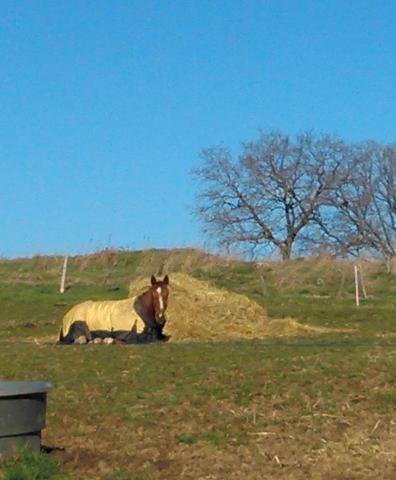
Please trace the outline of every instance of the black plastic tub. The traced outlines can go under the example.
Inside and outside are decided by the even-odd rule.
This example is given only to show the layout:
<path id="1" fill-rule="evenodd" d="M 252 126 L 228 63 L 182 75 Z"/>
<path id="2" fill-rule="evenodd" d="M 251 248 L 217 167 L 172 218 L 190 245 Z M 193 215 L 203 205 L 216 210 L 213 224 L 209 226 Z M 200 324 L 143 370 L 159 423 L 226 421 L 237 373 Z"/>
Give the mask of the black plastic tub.
<path id="1" fill-rule="evenodd" d="M 41 445 L 41 430 L 45 427 L 46 407 L 47 393 L 52 386 L 51 384 L 41 381 L 0 381 L 0 458 L 10 453 L 17 448 L 23 447 L 33 452 L 39 452 Z"/>

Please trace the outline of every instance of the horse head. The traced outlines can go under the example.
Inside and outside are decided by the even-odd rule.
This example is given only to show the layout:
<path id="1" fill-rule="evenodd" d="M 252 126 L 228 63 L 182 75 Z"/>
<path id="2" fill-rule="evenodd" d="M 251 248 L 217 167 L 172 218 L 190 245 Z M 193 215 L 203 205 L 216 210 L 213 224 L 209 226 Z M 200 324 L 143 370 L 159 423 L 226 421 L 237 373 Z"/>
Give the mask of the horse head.
<path id="1" fill-rule="evenodd" d="M 167 274 L 162 280 L 157 280 L 153 274 L 151 277 L 151 285 L 150 290 L 153 310 L 156 322 L 160 325 L 164 325 L 166 320 L 165 317 L 165 312 L 167 308 L 169 292 L 169 278 Z"/>

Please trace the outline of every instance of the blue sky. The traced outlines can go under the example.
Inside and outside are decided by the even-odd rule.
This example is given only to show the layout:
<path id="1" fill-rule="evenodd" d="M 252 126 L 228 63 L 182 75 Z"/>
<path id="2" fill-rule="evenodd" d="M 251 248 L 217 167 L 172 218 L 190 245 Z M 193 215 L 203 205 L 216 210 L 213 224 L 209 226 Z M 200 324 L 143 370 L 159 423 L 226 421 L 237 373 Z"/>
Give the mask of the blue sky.
<path id="1" fill-rule="evenodd" d="M 191 214 L 196 186 L 189 172 L 199 164 L 199 151 L 204 147 L 222 143 L 238 152 L 239 143 L 257 137 L 258 130 L 277 129 L 290 135 L 308 129 L 337 134 L 351 141 L 371 138 L 383 142 L 396 141 L 396 5 L 394 1 L 223 0 L 156 0 L 78 0 L 1 0 L 0 11 L 0 256 L 10 257 L 39 254 L 87 252 L 107 247 L 129 248 L 207 246 L 197 221 Z"/>

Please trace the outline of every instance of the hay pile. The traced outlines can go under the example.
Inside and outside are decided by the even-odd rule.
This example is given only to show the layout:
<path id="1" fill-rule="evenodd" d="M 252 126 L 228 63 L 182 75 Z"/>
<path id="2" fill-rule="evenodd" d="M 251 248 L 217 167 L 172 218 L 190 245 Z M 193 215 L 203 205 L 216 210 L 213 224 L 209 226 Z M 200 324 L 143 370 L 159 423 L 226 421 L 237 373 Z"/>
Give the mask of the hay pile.
<path id="1" fill-rule="evenodd" d="M 167 323 L 163 333 L 171 336 L 171 340 L 219 340 L 258 339 L 268 337 L 290 336 L 315 334 L 328 332 L 333 330 L 303 325 L 291 319 L 269 320 L 265 310 L 255 302 L 242 295 L 223 289 L 213 287 L 210 283 L 198 280 L 184 273 L 172 273 L 170 277 L 170 293 L 167 314 Z M 134 280 L 131 284 L 129 295 L 134 296 L 142 292 L 148 285 L 148 278 Z"/>

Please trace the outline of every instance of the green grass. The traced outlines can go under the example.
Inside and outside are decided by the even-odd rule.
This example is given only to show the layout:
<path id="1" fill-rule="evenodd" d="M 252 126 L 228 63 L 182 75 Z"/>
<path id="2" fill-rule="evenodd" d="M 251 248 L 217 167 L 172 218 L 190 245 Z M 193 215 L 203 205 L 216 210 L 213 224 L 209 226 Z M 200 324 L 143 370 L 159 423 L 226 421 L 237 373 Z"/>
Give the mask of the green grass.
<path id="1" fill-rule="evenodd" d="M 117 470 L 103 476 L 101 480 L 145 480 L 144 476 L 132 474 L 123 470 Z"/>
<path id="2" fill-rule="evenodd" d="M 100 420 L 100 437 L 110 435 L 116 452 L 147 448 L 157 437 L 160 445 L 164 440 L 171 450 L 177 445 L 216 449 L 220 455 L 234 444 L 256 449 L 253 439 L 263 431 L 284 432 L 299 436 L 301 448 L 310 451 L 323 437 L 332 438 L 332 424 L 329 415 L 352 424 L 358 419 L 363 424 L 374 414 L 388 424 L 395 414 L 396 406 L 389 386 L 394 383 L 396 354 L 393 349 L 384 347 L 340 345 L 330 347 L 305 344 L 268 345 L 264 342 L 242 342 L 231 344 L 191 344 L 155 346 L 94 348 L 21 345 L 4 345 L 0 352 L 0 364 L 7 365 L 5 378 L 46 379 L 55 385 L 48 395 L 47 427 L 45 441 L 51 445 L 69 448 L 75 442 L 92 442 Z M 127 478 L 128 467 L 124 464 L 121 478 Z M 143 439 L 134 436 L 137 431 L 145 431 Z M 132 474 L 146 478 L 144 469 Z M 303 416 L 309 417 L 309 424 L 301 420 Z"/>
<path id="3" fill-rule="evenodd" d="M 346 281 L 340 292 L 341 265 L 301 259 L 286 265 L 273 263 L 258 267 L 250 263 L 216 261 L 211 268 L 195 266 L 192 273 L 196 276 L 250 297 L 265 307 L 271 318 L 292 317 L 303 323 L 320 326 L 355 329 L 350 333 L 336 333 L 311 337 L 271 338 L 259 341 L 169 343 L 160 345 L 63 347 L 27 342 L 26 338 L 57 334 L 59 319 L 70 306 L 85 299 L 124 298 L 130 281 L 155 262 L 147 252 L 106 252 L 95 257 L 71 259 L 67 290 L 62 296 L 57 288 L 63 259 L 40 257 L 26 260 L 0 261 L 0 374 L 3 379 L 44 379 L 55 385 L 48 395 L 47 426 L 42 440 L 50 447 L 61 447 L 64 451 L 33 459 L 11 460 L 0 467 L 0 480 L 22 480 L 24 467 L 34 480 L 35 468 L 42 469 L 41 478 L 62 478 L 62 472 L 79 479 L 149 480 L 180 478 L 187 467 L 186 478 L 203 478 L 215 475 L 212 471 L 223 457 L 224 463 L 216 477 L 234 479 L 246 455 L 252 477 L 258 471 L 268 478 L 297 478 L 300 471 L 307 478 L 342 478 L 347 460 L 350 478 L 370 478 L 369 472 L 376 471 L 390 479 L 391 464 L 376 454 L 377 450 L 388 452 L 392 443 L 396 410 L 393 389 L 396 377 L 396 324 L 394 317 L 396 298 L 396 280 L 378 267 L 367 271 L 366 279 L 369 296 L 358 309 L 354 304 L 353 289 Z M 350 281 L 350 267 L 344 269 Z"/>
<path id="4" fill-rule="evenodd" d="M 60 468 L 55 460 L 44 454 L 33 454 L 27 451 L 21 451 L 3 461 L 0 465 L 1 469 L 0 474 L 0 480 L 65 480 L 69 478 Z"/>

